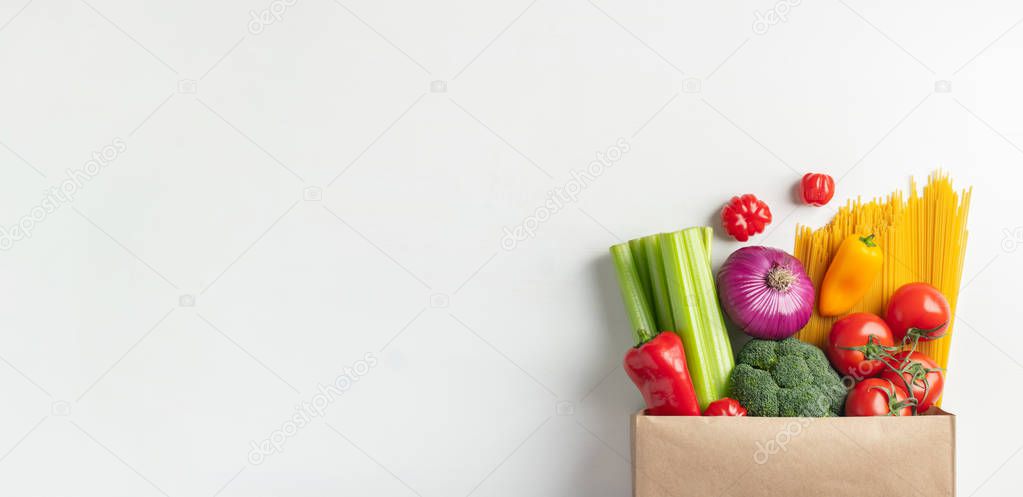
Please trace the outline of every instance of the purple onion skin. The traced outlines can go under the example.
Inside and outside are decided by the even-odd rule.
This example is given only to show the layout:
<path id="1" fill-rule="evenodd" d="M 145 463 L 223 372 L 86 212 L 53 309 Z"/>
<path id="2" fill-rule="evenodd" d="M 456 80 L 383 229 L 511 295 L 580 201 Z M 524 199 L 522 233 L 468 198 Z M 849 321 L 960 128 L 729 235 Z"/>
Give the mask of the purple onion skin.
<path id="1" fill-rule="evenodd" d="M 750 336 L 762 339 L 779 340 L 789 337 L 805 326 L 811 316 L 814 305 L 815 290 L 800 261 L 784 251 L 764 246 L 749 246 L 738 249 L 729 256 L 717 274 L 718 291 L 722 307 L 734 323 Z"/>

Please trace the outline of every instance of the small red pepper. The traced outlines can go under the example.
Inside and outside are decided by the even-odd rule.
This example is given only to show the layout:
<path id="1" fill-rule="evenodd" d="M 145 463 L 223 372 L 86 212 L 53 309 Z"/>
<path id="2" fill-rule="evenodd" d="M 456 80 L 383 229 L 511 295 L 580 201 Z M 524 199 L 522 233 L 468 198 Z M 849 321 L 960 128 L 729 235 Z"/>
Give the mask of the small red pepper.
<path id="1" fill-rule="evenodd" d="M 833 198 L 835 191 L 835 182 L 833 178 L 826 174 L 812 173 L 808 173 L 802 177 L 801 184 L 802 199 L 807 204 L 815 206 L 822 206 L 826 204 Z"/>
<path id="2" fill-rule="evenodd" d="M 663 332 L 652 338 L 641 330 L 641 343 L 630 350 L 625 356 L 623 364 L 628 375 L 641 392 L 646 402 L 647 407 L 646 414 L 660 416 L 664 415 L 699 416 L 700 411 L 692 381 L 687 368 L 684 347 L 678 335 L 672 332 Z"/>
<path id="3" fill-rule="evenodd" d="M 710 403 L 704 413 L 704 416 L 747 416 L 747 411 L 737 400 L 726 397 Z"/>
<path id="4" fill-rule="evenodd" d="M 771 222 L 772 216 L 768 205 L 750 193 L 740 196 L 733 196 L 729 203 L 723 208 L 721 215 L 724 227 L 728 234 L 740 242 L 746 242 L 750 236 L 763 232 L 767 224 Z"/>

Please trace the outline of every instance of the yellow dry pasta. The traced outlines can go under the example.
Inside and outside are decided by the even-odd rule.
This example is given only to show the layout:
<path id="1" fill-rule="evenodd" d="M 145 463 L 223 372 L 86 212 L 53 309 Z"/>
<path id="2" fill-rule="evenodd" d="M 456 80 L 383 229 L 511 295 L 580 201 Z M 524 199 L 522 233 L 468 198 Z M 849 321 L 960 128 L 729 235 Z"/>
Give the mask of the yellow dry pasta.
<path id="1" fill-rule="evenodd" d="M 843 239 L 853 233 L 874 234 L 885 256 L 882 272 L 864 298 L 851 312 L 869 312 L 884 317 L 889 298 L 903 283 L 926 282 L 940 290 L 947 297 L 954 317 L 960 284 L 967 240 L 967 218 L 972 188 L 956 192 L 947 174 L 936 172 L 930 175 L 922 194 L 918 196 L 916 184 L 912 180 L 908 198 L 899 190 L 886 198 L 864 203 L 858 198 L 841 208 L 829 224 L 816 230 L 801 225 L 796 228 L 794 255 L 802 261 L 815 288 L 819 288 L 832 257 Z M 815 308 L 810 322 L 795 336 L 823 348 L 835 318 L 821 317 Z M 921 342 L 918 350 L 933 358 L 940 367 L 947 368 L 952 328 L 951 322 L 945 336 L 935 341 Z"/>

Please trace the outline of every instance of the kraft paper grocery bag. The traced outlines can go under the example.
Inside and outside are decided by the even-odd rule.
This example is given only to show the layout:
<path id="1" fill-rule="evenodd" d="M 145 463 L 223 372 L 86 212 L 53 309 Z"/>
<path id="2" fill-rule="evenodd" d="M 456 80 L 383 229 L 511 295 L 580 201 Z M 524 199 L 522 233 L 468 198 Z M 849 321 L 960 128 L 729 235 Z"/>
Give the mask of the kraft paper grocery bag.
<path id="1" fill-rule="evenodd" d="M 911 417 L 768 418 L 746 417 L 677 417 L 634 415 L 632 420 L 634 497 L 734 497 L 776 496 L 793 497 L 938 497 L 955 495 L 955 417 L 936 408 L 923 415 Z"/>

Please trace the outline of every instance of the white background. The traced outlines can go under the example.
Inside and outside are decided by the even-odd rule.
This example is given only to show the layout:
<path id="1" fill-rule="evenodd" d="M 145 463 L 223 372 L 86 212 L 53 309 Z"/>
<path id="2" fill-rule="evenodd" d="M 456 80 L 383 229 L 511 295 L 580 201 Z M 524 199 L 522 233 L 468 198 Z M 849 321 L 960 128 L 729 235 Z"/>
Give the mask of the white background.
<path id="1" fill-rule="evenodd" d="M 31 224 L 31 235 L 0 254 L 0 493 L 7 495 L 237 496 L 358 494 L 398 496 L 627 495 L 630 491 L 628 417 L 642 402 L 618 364 L 631 340 L 606 248 L 621 239 L 715 221 L 719 208 L 731 195 L 753 192 L 771 204 L 777 220 L 755 242 L 791 250 L 795 223 L 822 224 L 833 210 L 796 206 L 790 188 L 806 170 L 840 177 L 836 201 L 888 193 L 941 167 L 959 184 L 974 186 L 970 241 L 944 407 L 958 414 L 959 495 L 1004 496 L 1023 483 L 1023 424 L 1019 423 L 1023 344 L 1018 322 L 1023 231 L 1018 199 L 1023 153 L 1022 3 L 1016 2 L 877 2 L 828 0 L 791 6 L 766 1 L 696 2 L 592 0 L 377 2 L 366 0 L 231 1 L 5 0 L 0 7 L 0 225 L 9 230 L 96 153 L 119 138 L 126 148 L 58 208 Z M 501 249 L 504 228 L 522 224 L 559 187 L 622 137 L 631 150 L 511 250 Z M 342 396 L 258 464 L 250 463 L 251 445 L 283 427 L 296 408 L 369 354 L 373 364 Z M 777 7 L 786 15 L 762 34 L 753 31 L 755 17 Z M 714 249 L 717 263 L 740 245 L 718 237 Z M 251 22 L 268 8 L 276 14 L 267 25 Z"/>

